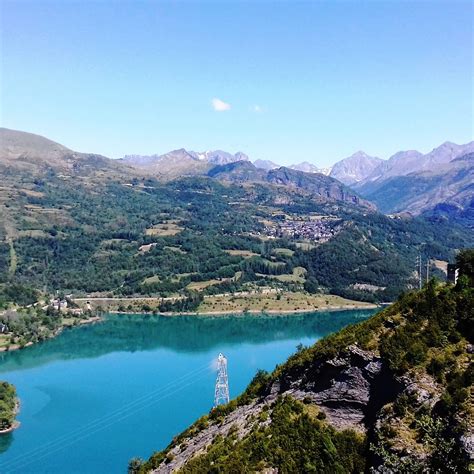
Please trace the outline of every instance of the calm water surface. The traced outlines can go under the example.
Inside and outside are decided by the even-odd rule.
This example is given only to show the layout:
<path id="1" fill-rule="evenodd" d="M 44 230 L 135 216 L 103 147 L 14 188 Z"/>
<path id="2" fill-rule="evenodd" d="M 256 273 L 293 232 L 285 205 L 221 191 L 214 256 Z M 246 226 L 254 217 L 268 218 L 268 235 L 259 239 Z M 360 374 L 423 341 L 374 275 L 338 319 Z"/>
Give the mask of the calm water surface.
<path id="1" fill-rule="evenodd" d="M 20 428 L 10 435 L 0 436 L 0 473 L 125 473 L 130 459 L 135 456 L 146 458 L 156 450 L 164 448 L 173 437 L 212 407 L 215 377 L 213 362 L 221 351 L 227 356 L 231 398 L 241 393 L 258 369 L 271 370 L 293 353 L 299 342 L 307 345 L 347 325 L 361 320 L 373 314 L 374 309 L 286 316 L 165 317 L 133 315 L 110 315 L 103 322 L 66 331 L 57 338 L 23 350 L 0 355 L 0 379 L 15 384 L 21 401 Z"/>

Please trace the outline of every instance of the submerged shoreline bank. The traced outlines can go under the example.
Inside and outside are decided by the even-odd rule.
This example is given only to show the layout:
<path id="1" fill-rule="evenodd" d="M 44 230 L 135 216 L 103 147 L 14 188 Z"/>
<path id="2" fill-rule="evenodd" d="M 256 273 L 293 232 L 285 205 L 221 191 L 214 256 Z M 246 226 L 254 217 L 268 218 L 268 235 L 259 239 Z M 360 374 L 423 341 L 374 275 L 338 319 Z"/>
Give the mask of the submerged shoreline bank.
<path id="1" fill-rule="evenodd" d="M 66 325 L 62 326 L 55 331 L 48 337 L 44 340 L 52 339 L 60 335 L 64 330 L 84 325 L 96 323 L 102 320 L 102 318 L 98 316 L 95 316 L 88 319 L 83 319 L 78 321 L 77 325 Z M 29 341 L 23 345 L 17 344 L 13 344 L 7 347 L 0 347 L 0 353 L 14 351 L 26 348 L 26 347 L 30 347 L 42 341 L 32 342 L 34 341 Z"/>
<path id="2" fill-rule="evenodd" d="M 15 405 L 13 410 L 13 414 L 15 418 L 12 424 L 8 428 L 1 430 L 0 431 L 0 436 L 8 434 L 12 432 L 20 427 L 21 423 L 20 421 L 16 420 L 16 416 L 19 414 L 20 410 L 20 400 L 17 395 L 15 401 Z"/>
<path id="3" fill-rule="evenodd" d="M 182 316 L 221 316 L 235 315 L 237 316 L 249 314 L 254 315 L 292 315 L 324 312 L 347 311 L 354 310 L 375 309 L 379 308 L 382 309 L 389 304 L 382 304 L 349 305 L 345 306 L 333 306 L 321 308 L 294 310 L 239 310 L 217 311 L 212 311 L 198 312 L 194 311 L 182 312 L 130 311 L 123 311 L 111 310 L 107 313 L 114 314 L 126 314 L 151 315 L 171 317 Z"/>
<path id="4" fill-rule="evenodd" d="M 209 317 L 230 316 L 234 315 L 237 317 L 248 315 L 259 315 L 263 316 L 268 315 L 276 316 L 280 315 L 284 316 L 314 313 L 361 310 L 383 309 L 390 303 L 376 304 L 366 303 L 364 304 L 338 305 L 319 308 L 292 310 L 270 310 L 258 309 L 242 310 L 210 311 L 198 312 L 194 311 L 182 312 L 133 311 L 128 311 L 108 310 L 106 313 L 118 315 L 150 315 L 168 317 L 191 316 L 202 317 L 211 316 Z M 46 340 L 55 338 L 61 334 L 65 329 L 72 329 L 80 326 L 97 323 L 103 320 L 99 315 L 88 319 L 81 320 L 75 325 L 65 325 L 61 327 L 47 338 Z M 23 345 L 13 344 L 8 347 L 0 347 L 0 353 L 15 351 L 30 347 L 42 341 L 33 342 L 31 341 Z"/>

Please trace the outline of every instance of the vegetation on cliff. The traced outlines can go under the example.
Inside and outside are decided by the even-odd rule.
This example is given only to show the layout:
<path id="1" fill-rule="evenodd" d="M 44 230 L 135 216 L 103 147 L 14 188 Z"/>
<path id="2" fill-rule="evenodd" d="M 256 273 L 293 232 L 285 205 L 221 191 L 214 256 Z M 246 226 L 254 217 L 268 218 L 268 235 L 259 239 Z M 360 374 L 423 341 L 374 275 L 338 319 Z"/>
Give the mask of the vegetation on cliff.
<path id="1" fill-rule="evenodd" d="M 302 348 L 271 374 L 260 372 L 242 395 L 228 405 L 216 408 L 175 439 L 167 449 L 154 455 L 145 463 L 131 465 L 131 472 L 175 469 L 185 472 L 260 472 L 268 468 L 277 468 L 279 472 L 361 472 L 372 468 L 377 472 L 468 472 L 471 454 L 468 440 L 473 432 L 472 388 L 474 383 L 473 345 L 474 341 L 474 251 L 466 250 L 459 254 L 458 259 L 461 275 L 456 286 L 439 284 L 432 279 L 422 291 L 405 293 L 395 304 L 366 321 L 346 328 L 320 341 L 310 348 Z M 362 406 L 362 418 L 346 427 L 334 426 L 334 414 L 339 410 L 318 398 L 322 390 L 318 384 L 325 384 L 324 390 L 341 383 L 336 369 L 349 360 L 353 365 L 343 374 L 359 370 L 353 357 L 360 353 L 369 358 L 364 369 L 382 374 L 371 387 L 368 400 L 356 400 Z M 381 396 L 386 384 L 394 388 Z M 198 452 L 188 448 L 195 444 L 200 448 Z M 378 392 L 378 400 L 370 400 Z"/>
<path id="2" fill-rule="evenodd" d="M 17 404 L 16 391 L 14 386 L 4 381 L 0 383 L 0 431 L 8 430 L 13 427 L 15 421 L 15 417 L 17 408 Z"/>

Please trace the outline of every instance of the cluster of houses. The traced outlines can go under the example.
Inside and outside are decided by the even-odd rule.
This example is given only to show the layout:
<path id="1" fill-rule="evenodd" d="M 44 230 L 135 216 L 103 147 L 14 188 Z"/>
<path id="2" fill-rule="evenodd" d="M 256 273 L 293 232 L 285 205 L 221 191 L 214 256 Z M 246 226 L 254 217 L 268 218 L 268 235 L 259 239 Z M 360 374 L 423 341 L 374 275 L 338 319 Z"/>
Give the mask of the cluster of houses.
<path id="1" fill-rule="evenodd" d="M 45 306 L 43 309 L 50 307 L 57 311 L 66 313 L 66 312 L 72 315 L 80 315 L 84 312 L 82 308 L 74 307 L 70 307 L 69 302 L 68 304 L 68 299 L 55 298 L 50 300 L 49 305 Z M 90 310 L 90 304 L 91 303 L 87 302 L 87 307 L 86 309 Z"/>
<path id="2" fill-rule="evenodd" d="M 264 234 L 271 238 L 280 238 L 284 237 L 293 239 L 320 242 L 326 242 L 339 232 L 339 227 L 333 219 L 323 219 L 293 220 L 285 220 L 281 222 L 277 222 L 276 225 L 266 226 Z"/>

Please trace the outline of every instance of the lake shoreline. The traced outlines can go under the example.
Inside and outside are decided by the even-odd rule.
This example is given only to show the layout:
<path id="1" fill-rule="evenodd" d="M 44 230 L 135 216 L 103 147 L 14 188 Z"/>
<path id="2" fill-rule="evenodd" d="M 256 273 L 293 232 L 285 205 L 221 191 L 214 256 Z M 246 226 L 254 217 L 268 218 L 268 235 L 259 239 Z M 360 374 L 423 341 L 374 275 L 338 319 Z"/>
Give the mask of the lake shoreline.
<path id="1" fill-rule="evenodd" d="M 202 317 L 211 316 L 209 317 L 230 316 L 234 315 L 238 317 L 246 315 L 262 315 L 283 316 L 316 313 L 344 311 L 382 309 L 388 304 L 368 304 L 361 305 L 344 305 L 332 306 L 321 308 L 294 310 L 230 310 L 226 311 L 184 312 L 126 311 L 109 310 L 105 312 L 110 314 L 125 315 L 148 315 L 168 317 L 191 316 Z M 53 339 L 60 335 L 66 329 L 72 329 L 80 326 L 97 323 L 103 320 L 99 315 L 88 319 L 81 320 L 75 325 L 66 325 L 61 327 L 45 340 Z M 23 345 L 15 344 L 8 347 L 0 347 L 0 353 L 15 351 L 30 347 L 44 341 L 34 342 L 30 341 Z"/>
<path id="2" fill-rule="evenodd" d="M 149 315 L 163 316 L 167 317 L 186 316 L 224 316 L 235 315 L 237 316 L 249 314 L 254 315 L 292 315 L 313 313 L 322 312 L 349 311 L 353 310 L 376 309 L 382 309 L 386 307 L 386 304 L 381 305 L 375 304 L 366 304 L 364 305 L 332 306 L 324 308 L 305 309 L 299 310 L 237 310 L 218 311 L 194 312 L 190 311 L 186 312 L 164 312 L 142 311 L 123 311 L 111 310 L 107 313 L 114 314 L 126 314 Z"/>
<path id="3" fill-rule="evenodd" d="M 19 428 L 21 424 L 21 422 L 15 419 L 10 427 L 3 430 L 0 430 L 0 436 L 8 434 Z M 15 401 L 15 406 L 13 412 L 16 418 L 20 411 L 20 399 L 17 397 Z"/>
<path id="4" fill-rule="evenodd" d="M 84 319 L 80 320 L 76 325 L 65 325 L 58 328 L 55 332 L 44 340 L 52 339 L 58 336 L 66 329 L 72 328 L 89 324 L 97 323 L 103 319 L 99 316 L 95 316 L 88 319 Z M 32 342 L 34 341 L 30 341 L 23 345 L 17 344 L 13 344 L 7 347 L 0 347 L 0 353 L 14 351 L 23 349 L 27 347 L 30 347 L 42 341 Z"/>

